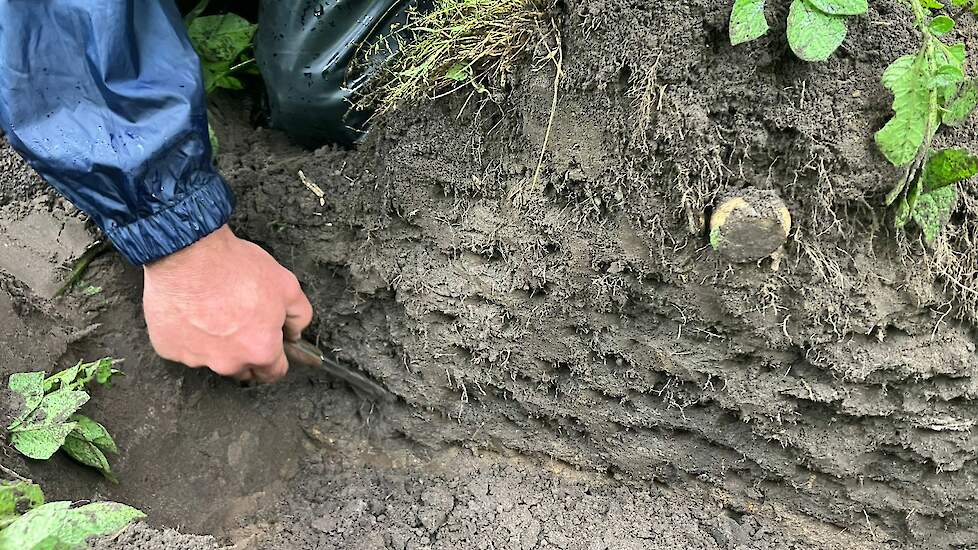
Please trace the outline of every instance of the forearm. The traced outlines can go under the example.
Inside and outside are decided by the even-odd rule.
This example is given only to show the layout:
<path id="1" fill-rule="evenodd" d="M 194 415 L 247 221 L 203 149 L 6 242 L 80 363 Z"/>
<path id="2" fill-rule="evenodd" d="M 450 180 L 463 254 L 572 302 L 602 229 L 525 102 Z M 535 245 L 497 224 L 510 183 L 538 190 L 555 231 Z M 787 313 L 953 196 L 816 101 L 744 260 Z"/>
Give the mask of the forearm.
<path id="1" fill-rule="evenodd" d="M 234 205 L 231 193 L 212 165 L 199 63 L 172 0 L 136 2 L 101 0 L 7 0 L 0 3 L 0 122 L 10 142 L 50 184 L 90 215 L 129 260 L 140 265 L 183 248 L 225 224 Z"/>

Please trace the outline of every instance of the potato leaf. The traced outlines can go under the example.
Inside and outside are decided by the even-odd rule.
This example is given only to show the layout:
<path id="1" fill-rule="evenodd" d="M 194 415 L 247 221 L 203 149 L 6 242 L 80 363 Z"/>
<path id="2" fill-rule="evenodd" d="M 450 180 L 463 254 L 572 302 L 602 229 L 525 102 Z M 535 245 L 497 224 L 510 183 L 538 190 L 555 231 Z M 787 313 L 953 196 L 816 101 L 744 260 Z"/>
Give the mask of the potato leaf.
<path id="1" fill-rule="evenodd" d="M 958 126 L 968 118 L 975 110 L 978 105 L 978 85 L 974 79 L 965 82 L 956 98 L 951 101 L 947 106 L 943 114 L 942 122 L 953 127 Z"/>
<path id="2" fill-rule="evenodd" d="M 93 444 L 105 453 L 118 454 L 118 447 L 105 427 L 88 417 L 80 414 L 75 414 L 69 419 L 78 425 L 71 435 L 78 438 Z"/>
<path id="3" fill-rule="evenodd" d="M 68 502 L 61 501 L 45 504 L 30 511 L 18 518 L 0 533 L 0 550 L 72 550 L 85 547 L 87 539 L 94 536 L 110 534 L 118 531 L 133 521 L 146 516 L 140 511 L 131 507 L 115 503 L 104 502 L 94 503 L 75 508 Z"/>
<path id="4" fill-rule="evenodd" d="M 830 15 L 859 15 L 867 12 L 868 8 L 868 0 L 809 0 L 812 6 L 823 13 Z"/>
<path id="5" fill-rule="evenodd" d="M 881 79 L 883 86 L 890 90 L 894 91 L 902 87 L 903 81 L 907 76 L 908 73 L 912 70 L 917 59 L 916 55 L 906 55 L 899 58 L 892 63 L 885 69 Z"/>
<path id="6" fill-rule="evenodd" d="M 964 79 L 964 74 L 961 68 L 951 64 L 947 64 L 939 67 L 929 82 L 929 87 L 934 88 L 938 88 L 948 86 L 953 86 L 960 82 Z"/>
<path id="7" fill-rule="evenodd" d="M 17 421 L 21 421 L 38 407 L 42 400 L 44 392 L 44 372 L 33 372 L 31 373 L 20 373 L 12 374 L 9 379 L 8 384 L 9 389 L 23 398 L 24 402 L 23 408 L 21 412 L 17 417 Z"/>
<path id="8" fill-rule="evenodd" d="M 76 426 L 72 423 L 47 426 L 34 426 L 12 433 L 10 437 L 12 445 L 21 453 L 30 458 L 41 460 L 48 460 L 63 445 L 66 438 Z"/>
<path id="9" fill-rule="evenodd" d="M 76 436 L 76 432 L 72 432 L 66 439 L 62 447 L 67 454 L 82 464 L 95 468 L 102 473 L 105 478 L 114 483 L 118 482 L 117 478 L 113 475 L 109 462 L 102 450 L 93 443 Z"/>
<path id="10" fill-rule="evenodd" d="M 978 157 L 963 149 L 943 149 L 931 155 L 925 168 L 923 177 L 925 189 L 929 192 L 958 183 L 978 174 Z"/>
<path id="11" fill-rule="evenodd" d="M 729 24 L 729 35 L 731 44 L 736 45 L 756 39 L 767 33 L 769 28 L 764 12 L 765 0 L 735 0 Z"/>
<path id="12" fill-rule="evenodd" d="M 204 78 L 205 90 L 209 92 L 217 88 L 242 89 L 243 85 L 240 80 L 232 76 L 232 66 L 251 45 L 257 26 L 235 14 L 230 13 L 225 15 L 202 16 L 194 18 L 188 28 L 189 37 L 200 57 Z"/>
<path id="13" fill-rule="evenodd" d="M 935 114 L 930 111 L 930 91 L 927 85 L 927 63 L 923 55 L 917 55 L 909 65 L 906 57 L 899 58 L 884 72 L 883 84 L 894 93 L 893 109 L 895 113 L 893 117 L 875 136 L 877 144 L 888 160 L 896 166 L 903 166 L 910 163 L 917 155 L 918 150 L 925 140 L 929 121 L 933 121 Z"/>
<path id="14" fill-rule="evenodd" d="M 45 460 L 51 457 L 64 442 L 69 433 L 76 428 L 77 424 L 68 420 L 90 397 L 85 391 L 63 389 L 45 395 L 39 405 L 24 418 L 11 426 L 11 442 L 18 451 L 31 458 Z"/>
<path id="15" fill-rule="evenodd" d="M 15 432 L 31 426 L 50 426 L 64 423 L 83 405 L 90 399 L 88 393 L 80 390 L 59 390 L 52 393 L 46 394 L 37 408 L 16 427 L 10 430 Z"/>
<path id="16" fill-rule="evenodd" d="M 77 379 L 82 363 L 79 363 L 52 375 L 44 380 L 44 392 L 50 392 L 59 389 L 69 387 Z"/>
<path id="17" fill-rule="evenodd" d="M 847 35 L 847 28 L 844 16 L 826 14 L 812 7 L 808 0 L 793 0 L 789 11 L 787 33 L 788 40 L 792 50 L 799 58 L 808 61 L 824 61 L 841 45 Z"/>
<path id="18" fill-rule="evenodd" d="M 954 20 L 945 15 L 941 15 L 931 20 L 928 26 L 930 32 L 936 36 L 941 36 L 948 33 L 954 28 L 955 24 Z"/>
<path id="19" fill-rule="evenodd" d="M 928 244 L 933 242 L 950 219 L 957 201 L 957 192 L 955 186 L 947 186 L 936 190 L 922 194 L 918 200 L 912 214 L 913 219 L 923 232 L 925 240 Z"/>
<path id="20" fill-rule="evenodd" d="M 26 512 L 43 504 L 44 496 L 40 486 L 28 481 L 18 481 L 14 482 L 0 482 L 0 530 L 4 529 L 18 517 Z"/>

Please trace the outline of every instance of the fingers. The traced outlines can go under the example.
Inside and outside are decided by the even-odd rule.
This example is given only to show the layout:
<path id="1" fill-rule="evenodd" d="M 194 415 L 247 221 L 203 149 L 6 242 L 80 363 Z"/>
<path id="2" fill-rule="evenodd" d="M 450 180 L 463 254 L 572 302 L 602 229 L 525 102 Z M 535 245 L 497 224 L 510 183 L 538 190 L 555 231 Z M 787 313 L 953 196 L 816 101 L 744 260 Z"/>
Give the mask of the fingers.
<path id="1" fill-rule="evenodd" d="M 286 317 L 283 329 L 285 339 L 292 341 L 297 341 L 301 339 L 302 331 L 310 324 L 313 314 L 313 309 L 308 299 L 301 289 L 296 281 L 291 293 L 287 296 L 286 311 Z M 293 282 L 296 277 L 290 275 Z"/>
<path id="2" fill-rule="evenodd" d="M 254 379 L 260 383 L 267 384 L 273 383 L 283 378 L 288 373 L 288 362 L 284 351 L 277 360 L 272 365 L 263 367 L 254 367 L 250 370 L 254 375 Z"/>

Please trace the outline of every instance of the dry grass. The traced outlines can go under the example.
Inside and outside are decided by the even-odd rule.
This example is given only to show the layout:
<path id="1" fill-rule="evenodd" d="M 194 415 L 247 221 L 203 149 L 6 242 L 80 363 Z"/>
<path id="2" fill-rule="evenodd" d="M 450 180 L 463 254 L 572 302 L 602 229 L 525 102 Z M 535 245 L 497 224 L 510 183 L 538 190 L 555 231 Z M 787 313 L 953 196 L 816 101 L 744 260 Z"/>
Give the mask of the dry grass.
<path id="1" fill-rule="evenodd" d="M 550 30 L 544 24 L 545 11 L 533 0 L 435 0 L 433 9 L 429 11 L 410 10 L 406 23 L 395 29 L 391 42 L 396 45 L 379 73 L 357 102 L 357 108 L 374 111 L 374 117 L 388 113 L 400 105 L 427 98 L 436 98 L 470 86 L 483 91 L 490 85 L 502 82 L 507 71 L 515 62 L 517 57 Z M 378 52 L 368 51 L 361 57 L 368 59 Z"/>

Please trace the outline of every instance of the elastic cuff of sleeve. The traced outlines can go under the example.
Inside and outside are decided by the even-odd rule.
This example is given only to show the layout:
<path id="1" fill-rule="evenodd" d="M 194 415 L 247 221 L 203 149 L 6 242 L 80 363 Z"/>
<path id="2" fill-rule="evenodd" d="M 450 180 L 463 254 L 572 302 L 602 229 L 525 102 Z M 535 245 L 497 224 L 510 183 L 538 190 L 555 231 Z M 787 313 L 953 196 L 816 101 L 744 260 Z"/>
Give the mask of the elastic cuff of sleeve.
<path id="1" fill-rule="evenodd" d="M 126 260 L 136 265 L 146 264 L 187 247 L 226 224 L 234 208 L 233 194 L 223 179 L 217 173 L 199 175 L 200 182 L 193 182 L 194 192 L 175 205 L 127 225 L 111 227 L 115 222 L 109 221 L 104 229 L 108 237 Z"/>

